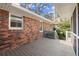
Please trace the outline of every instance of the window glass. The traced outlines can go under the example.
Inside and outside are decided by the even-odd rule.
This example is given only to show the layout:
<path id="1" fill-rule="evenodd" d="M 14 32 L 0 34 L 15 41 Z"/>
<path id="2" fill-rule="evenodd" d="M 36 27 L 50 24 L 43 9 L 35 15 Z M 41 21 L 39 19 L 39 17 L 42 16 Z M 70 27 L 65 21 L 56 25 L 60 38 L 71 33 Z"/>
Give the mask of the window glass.
<path id="1" fill-rule="evenodd" d="M 23 21 L 22 17 L 21 17 L 14 15 L 10 15 L 10 27 L 8 28 L 13 29 L 18 29 L 19 28 L 20 29 L 24 27 L 22 25 Z"/>
<path id="2" fill-rule="evenodd" d="M 15 22 L 11 22 L 11 27 L 16 27 L 17 23 Z"/>
<path id="3" fill-rule="evenodd" d="M 17 27 L 22 27 L 22 23 L 18 22 L 20 23 L 17 23 Z"/>
<path id="4" fill-rule="evenodd" d="M 43 31 L 43 22 L 41 22 L 40 27 L 40 29 L 38 30 Z"/>

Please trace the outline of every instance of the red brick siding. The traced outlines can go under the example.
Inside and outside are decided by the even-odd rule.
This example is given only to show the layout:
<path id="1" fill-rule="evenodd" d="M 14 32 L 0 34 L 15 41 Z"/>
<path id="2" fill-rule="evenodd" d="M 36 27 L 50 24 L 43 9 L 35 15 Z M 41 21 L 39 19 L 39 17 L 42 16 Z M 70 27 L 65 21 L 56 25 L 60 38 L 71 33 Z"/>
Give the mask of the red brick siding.
<path id="1" fill-rule="evenodd" d="M 42 33 L 39 32 L 40 24 L 41 23 L 37 20 L 26 17 L 24 17 L 23 22 L 24 20 L 24 25 L 23 30 L 9 30 L 8 25 L 9 27 L 8 21 L 9 23 L 9 12 L 5 11 L 0 9 L 0 17 L 3 17 L 1 18 L 0 19 L 0 51 L 13 48 L 17 48 L 16 47 L 26 43 L 31 42 L 34 40 L 36 40 L 42 38 L 43 34 L 42 36 Z"/>
<path id="2" fill-rule="evenodd" d="M 0 50 L 3 50 L 5 47 L 5 49 L 9 49 L 10 45 L 10 39 L 7 37 L 9 37 L 8 30 L 8 19 L 7 21 L 8 17 L 8 12 L 1 10 L 0 11 Z"/>
<path id="3" fill-rule="evenodd" d="M 44 31 L 49 31 L 51 28 L 51 23 L 50 23 L 46 21 L 44 23 Z"/>
<path id="4" fill-rule="evenodd" d="M 35 40 L 36 39 L 41 38 L 40 34 L 41 34 L 39 31 L 40 26 L 40 22 L 37 20 L 32 19 L 30 18 L 24 17 L 25 25 L 24 24 L 25 28 L 24 28 L 26 32 L 27 37 L 28 35 L 30 39 L 29 41 Z"/>

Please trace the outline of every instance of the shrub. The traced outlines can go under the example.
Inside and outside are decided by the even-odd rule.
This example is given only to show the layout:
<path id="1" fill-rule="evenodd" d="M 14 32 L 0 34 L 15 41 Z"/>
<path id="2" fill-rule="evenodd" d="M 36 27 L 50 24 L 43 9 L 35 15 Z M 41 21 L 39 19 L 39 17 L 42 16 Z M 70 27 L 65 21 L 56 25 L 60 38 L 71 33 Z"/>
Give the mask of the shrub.
<path id="1" fill-rule="evenodd" d="M 59 39 L 65 39 L 65 33 L 59 29 L 57 31 L 56 29 Z"/>
<path id="2" fill-rule="evenodd" d="M 65 39 L 65 32 L 69 30 L 70 30 L 70 21 L 68 20 L 66 21 L 61 22 L 56 26 L 59 28 L 56 28 L 57 34 L 58 32 L 59 39 Z"/>

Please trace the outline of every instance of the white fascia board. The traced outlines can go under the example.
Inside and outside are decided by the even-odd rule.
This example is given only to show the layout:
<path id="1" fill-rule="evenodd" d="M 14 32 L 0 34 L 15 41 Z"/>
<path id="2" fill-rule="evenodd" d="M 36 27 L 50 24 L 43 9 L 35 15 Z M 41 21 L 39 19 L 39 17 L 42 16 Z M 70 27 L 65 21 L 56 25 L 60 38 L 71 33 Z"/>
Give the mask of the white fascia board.
<path id="1" fill-rule="evenodd" d="M 44 17 L 37 14 L 33 12 L 28 10 L 29 9 L 22 8 L 24 7 L 19 6 L 19 4 L 13 3 L 12 2 L 12 6 L 17 7 L 15 8 L 21 9 L 21 10 L 26 12 L 34 16 L 42 21 L 45 20 L 52 23 L 52 21 L 48 19 L 47 19 Z M 29 14 L 29 16 L 30 16 L 30 15 Z"/>

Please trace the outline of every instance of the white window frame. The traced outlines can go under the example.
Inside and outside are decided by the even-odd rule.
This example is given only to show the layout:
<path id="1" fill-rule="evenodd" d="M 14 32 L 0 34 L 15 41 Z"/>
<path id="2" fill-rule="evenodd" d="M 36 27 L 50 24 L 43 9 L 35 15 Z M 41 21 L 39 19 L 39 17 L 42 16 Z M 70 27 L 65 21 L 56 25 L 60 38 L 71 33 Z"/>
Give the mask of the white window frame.
<path id="1" fill-rule="evenodd" d="M 9 14 L 9 30 L 22 30 L 23 29 L 23 16 L 18 15 L 10 13 Z M 11 27 L 11 22 L 12 18 L 11 15 L 19 16 L 22 17 L 22 19 L 19 19 L 15 18 L 15 20 L 20 20 L 22 23 L 22 27 Z"/>

